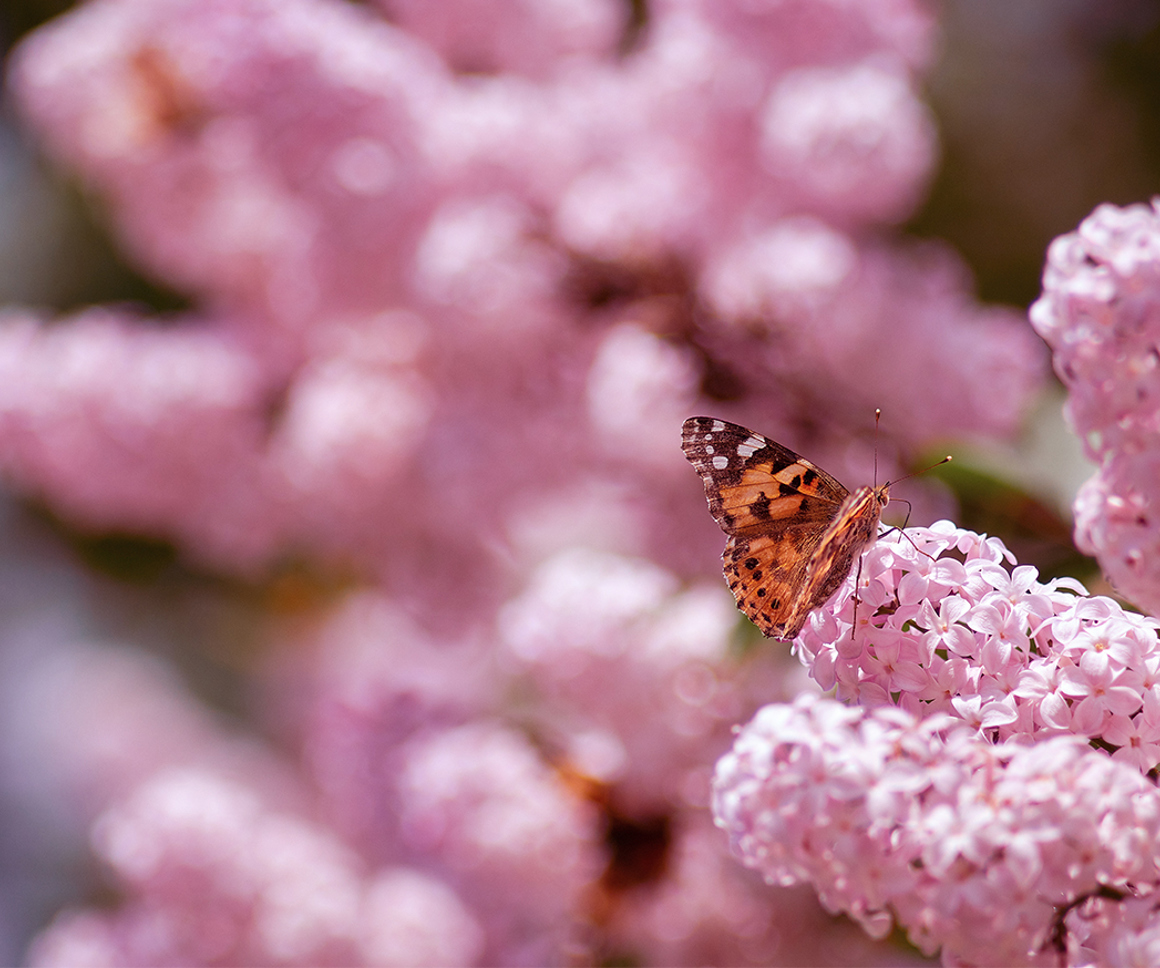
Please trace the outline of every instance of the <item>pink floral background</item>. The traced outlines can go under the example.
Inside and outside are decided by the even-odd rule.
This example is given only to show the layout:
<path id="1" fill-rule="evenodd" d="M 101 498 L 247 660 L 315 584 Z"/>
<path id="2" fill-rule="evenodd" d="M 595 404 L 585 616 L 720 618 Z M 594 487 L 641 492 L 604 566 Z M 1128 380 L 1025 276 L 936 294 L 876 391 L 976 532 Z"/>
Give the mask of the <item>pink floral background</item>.
<path id="1" fill-rule="evenodd" d="M 0 962 L 63 965 L 903 964 L 1148 962 L 1159 951 L 1160 645 L 1160 213 L 1146 202 L 1160 183 L 1154 65 L 1160 21 L 1147 3 L 820 0 L 87 0 L 61 11 L 16 2 L 3 14 L 6 110 L 0 131 L 0 694 Z M 855 629 L 852 579 L 790 645 L 763 641 L 735 609 L 720 574 L 721 536 L 678 441 L 689 414 L 735 419 L 802 452 L 848 485 L 897 479 L 951 450 L 956 468 L 899 483 L 912 527 L 866 552 Z"/>

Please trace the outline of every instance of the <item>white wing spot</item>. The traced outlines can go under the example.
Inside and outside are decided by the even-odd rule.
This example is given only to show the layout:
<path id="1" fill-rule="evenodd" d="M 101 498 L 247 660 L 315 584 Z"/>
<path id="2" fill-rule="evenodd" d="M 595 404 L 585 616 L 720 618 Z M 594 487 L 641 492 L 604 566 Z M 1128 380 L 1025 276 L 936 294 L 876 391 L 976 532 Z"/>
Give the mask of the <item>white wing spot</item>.
<path id="1" fill-rule="evenodd" d="M 714 432 L 720 432 L 725 429 L 725 425 L 723 421 L 719 420 L 714 420 L 711 430 Z"/>
<path id="2" fill-rule="evenodd" d="M 706 445 L 705 449 L 705 453 L 711 455 L 715 453 L 715 449 L 710 445 Z"/>
<path id="3" fill-rule="evenodd" d="M 747 440 L 738 446 L 737 450 L 739 455 L 743 458 L 750 458 L 752 454 L 761 449 L 764 445 L 763 441 L 755 436 L 750 436 Z"/>
<path id="4" fill-rule="evenodd" d="M 727 467 L 729 462 L 727 457 L 723 455 L 718 455 L 713 457 L 712 462 L 713 467 L 718 470 L 723 470 Z"/>

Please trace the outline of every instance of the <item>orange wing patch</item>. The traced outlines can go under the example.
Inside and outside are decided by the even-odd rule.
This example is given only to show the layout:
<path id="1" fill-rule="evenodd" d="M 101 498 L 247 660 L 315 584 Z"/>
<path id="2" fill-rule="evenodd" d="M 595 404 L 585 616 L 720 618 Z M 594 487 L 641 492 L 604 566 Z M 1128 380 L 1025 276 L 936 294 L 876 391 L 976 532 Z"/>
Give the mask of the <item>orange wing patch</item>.
<path id="1" fill-rule="evenodd" d="M 798 635 L 810 611 L 826 602 L 847 577 L 856 557 L 876 538 L 882 509 L 888 501 L 888 484 L 878 488 L 861 487 L 851 494 L 835 478 L 789 449 L 739 425 L 707 416 L 686 419 L 682 432 L 682 449 L 703 480 L 710 511 L 728 537 L 723 558 L 725 577 L 740 609 L 769 637 L 788 639 Z"/>

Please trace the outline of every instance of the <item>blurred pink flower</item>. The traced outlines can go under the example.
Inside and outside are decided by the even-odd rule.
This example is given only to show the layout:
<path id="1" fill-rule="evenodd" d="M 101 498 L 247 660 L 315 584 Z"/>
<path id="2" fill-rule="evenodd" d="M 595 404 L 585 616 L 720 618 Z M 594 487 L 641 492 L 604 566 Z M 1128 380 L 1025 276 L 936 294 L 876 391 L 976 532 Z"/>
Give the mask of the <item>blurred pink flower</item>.
<path id="1" fill-rule="evenodd" d="M 131 899 L 113 914 L 65 912 L 38 939 L 31 950 L 33 965 L 148 965 L 161 963 L 318 965 L 434 965 L 472 963 L 482 952 L 483 934 L 474 917 L 449 887 L 430 875 L 400 868 L 384 870 L 368 880 L 357 858 L 325 828 L 269 809 L 244 786 L 198 770 L 171 769 L 157 774 L 123 802 L 102 816 L 94 829 L 95 848 Z"/>
<path id="2" fill-rule="evenodd" d="M 306 631 L 273 621 L 251 726 L 277 737 L 283 753 L 230 736 L 191 700 L 142 672 L 127 686 L 45 674 L 57 719 L 33 720 L 67 798 L 83 796 L 119 907 L 62 915 L 35 943 L 37 963 L 535 963 L 652 958 L 670 963 L 807 961 L 824 916 L 799 893 L 766 895 L 707 838 L 710 762 L 729 746 L 729 726 L 803 688 L 801 668 L 737 650 L 735 613 L 718 586 L 720 539 L 676 445 L 681 419 L 718 404 L 852 480 L 872 474 L 871 414 L 884 409 L 881 469 L 889 477 L 940 436 L 1009 434 L 1044 377 L 1039 345 L 1013 313 L 976 304 L 965 268 L 945 247 L 901 245 L 892 234 L 918 203 L 935 163 L 935 130 L 919 94 L 936 22 L 918 0 L 656 1 L 642 28 L 613 0 L 345 4 L 331 0 L 89 0 L 28 37 L 10 61 L 13 99 L 46 151 L 103 201 L 113 228 L 139 266 L 190 296 L 194 310 L 163 321 L 111 307 L 56 321 L 14 311 L 0 322 L 0 474 L 81 529 L 158 535 L 204 566 L 253 578 L 287 557 L 364 582 Z M 1152 749 L 1155 628 L 1115 612 L 1082 612 L 1074 591 L 1015 568 L 999 542 L 943 526 L 910 533 L 937 561 L 897 539 L 867 555 L 857 636 L 849 636 L 849 588 L 798 642 L 817 679 L 848 699 L 963 715 L 999 739 L 1070 729 L 1079 668 L 1140 770 Z M 899 710 L 862 719 L 873 762 L 819 760 L 795 793 L 822 818 L 868 794 L 878 833 L 904 818 L 927 781 L 943 793 L 974 779 L 973 766 L 921 755 L 938 742 Z M 821 892 L 881 936 L 884 897 L 906 897 L 917 870 L 885 859 L 844 819 L 829 855 L 850 878 Z M 872 742 L 902 730 L 934 780 Z M 1011 825 L 1012 871 L 1024 879 L 1037 845 Z M 819 703 L 815 712 L 837 730 L 859 715 Z M 646 838 L 657 862 L 634 869 L 631 836 Z M 826 950 L 875 957 L 848 933 Z"/>
<path id="3" fill-rule="evenodd" d="M 49 152 L 105 199 L 114 225 L 139 263 L 193 296 L 213 325 L 178 319 L 162 332 L 176 341 L 194 326 L 249 371 L 231 424 L 221 426 L 237 456 L 218 453 L 180 483 L 161 437 L 152 440 L 151 500 L 132 500 L 136 463 L 118 460 L 116 410 L 71 467 L 27 461 L 3 439 L 3 426 L 37 416 L 40 434 L 76 434 L 70 413 L 50 405 L 55 390 L 25 377 L 14 345 L 12 394 L 0 405 L 0 469 L 85 525 L 164 534 L 215 566 L 250 570 L 287 553 L 320 555 L 395 584 L 464 556 L 476 561 L 463 610 L 496 603 L 509 517 L 563 485 L 593 476 L 640 494 L 670 490 L 685 469 L 659 459 L 665 416 L 693 408 L 709 371 L 729 371 L 749 390 L 748 410 L 793 425 L 802 400 L 821 399 L 850 416 L 819 428 L 812 455 L 845 454 L 880 405 L 884 408 L 883 469 L 938 436 L 1010 432 L 1042 376 L 1037 345 L 1007 312 L 975 306 L 963 268 L 943 250 L 900 251 L 867 235 L 912 211 L 934 160 L 934 135 L 916 85 L 930 54 L 933 19 L 919 4 L 657 4 L 632 50 L 618 53 L 624 11 L 603 0 L 508 8 L 472 29 L 473 4 L 386 4 L 395 24 L 334 0 L 181 0 L 162 9 L 143 0 L 95 0 L 33 34 L 14 55 L 11 78 L 18 104 Z M 644 424 L 618 428 L 614 467 L 606 461 L 620 393 L 659 364 L 674 374 L 671 388 L 653 376 Z M 630 553 L 653 553 L 668 513 L 645 525 Z M 669 338 L 663 352 L 628 343 L 618 324 Z M 194 483 L 217 515 L 193 518 L 179 496 Z M 65 323 L 49 346 L 87 342 L 89 329 Z M 592 303 L 587 286 L 620 288 L 630 299 Z M 120 322 L 126 343 L 140 322 Z"/>
<path id="4" fill-rule="evenodd" d="M 375 0 L 387 16 L 407 32 L 429 43 L 455 70 L 467 73 L 511 72 L 536 77 L 550 76 L 578 58 L 605 59 L 614 52 L 624 32 L 628 6 L 615 0 L 449 0 L 433 4 L 424 0 Z"/>

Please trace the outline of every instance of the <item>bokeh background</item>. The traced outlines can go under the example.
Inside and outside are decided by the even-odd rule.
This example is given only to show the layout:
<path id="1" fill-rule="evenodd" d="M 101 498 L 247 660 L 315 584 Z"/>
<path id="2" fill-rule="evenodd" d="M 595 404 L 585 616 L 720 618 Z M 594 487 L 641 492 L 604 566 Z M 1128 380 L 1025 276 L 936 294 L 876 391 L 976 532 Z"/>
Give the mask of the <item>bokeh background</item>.
<path id="1" fill-rule="evenodd" d="M 689 179 L 775 225 L 791 219 L 797 247 L 849 237 L 867 263 L 938 240 L 935 260 L 883 268 L 872 314 L 861 289 L 819 311 L 802 301 L 730 312 L 727 257 L 746 220 L 620 238 L 565 225 L 562 187 L 589 170 L 535 154 L 503 171 L 512 140 L 479 138 L 429 192 L 421 227 L 443 217 L 445 274 L 404 300 L 422 267 L 384 224 L 364 229 L 400 279 L 372 298 L 373 249 L 345 283 L 354 315 L 406 311 L 416 317 L 352 329 L 352 350 L 334 351 L 323 310 L 283 314 L 247 300 L 246 266 L 232 282 L 180 248 L 180 199 L 153 224 L 133 200 L 136 159 L 93 160 L 69 135 L 101 111 L 80 89 L 7 85 L 0 125 L 0 304 L 6 305 L 0 372 L 0 648 L 0 963 L 49 962 L 71 958 L 306 963 L 484 961 L 842 963 L 920 959 L 896 939 L 873 946 L 810 901 L 734 874 L 704 815 L 704 780 L 734 720 L 806 686 L 784 647 L 756 642 L 720 595 L 718 535 L 677 445 L 680 420 L 693 411 L 730 416 L 802 450 L 852 486 L 873 469 L 873 407 L 883 406 L 879 474 L 916 468 L 951 449 L 956 460 L 906 491 L 920 524 L 939 516 L 1000 536 L 1024 563 L 1109 591 L 1071 542 L 1070 500 L 1090 471 L 1061 417 L 1062 396 L 1032 342 L 1008 336 L 1037 295 L 1047 245 L 1102 203 L 1146 202 L 1160 185 L 1160 8 L 1144 0 L 947 0 L 911 7 L 930 20 L 905 75 L 933 119 L 935 155 L 914 146 L 895 201 L 802 200 L 793 175 L 751 204 L 704 148 Z M 263 362 L 265 434 L 306 412 L 294 444 L 318 463 L 262 537 L 242 533 L 270 498 L 259 481 L 225 486 L 204 466 L 233 447 L 232 438 L 143 472 L 92 440 L 142 432 L 146 451 L 198 439 L 215 410 L 194 392 L 169 423 L 117 412 L 150 405 L 130 375 L 157 367 L 164 388 L 216 379 L 238 350 Z M 386 873 L 419 872 L 434 901 L 421 918 L 453 947 L 393 946 L 283 899 L 283 947 L 247 936 L 270 886 L 229 894 L 230 851 L 247 853 L 242 816 L 296 817 L 311 844 L 296 861 L 259 860 L 286 882 L 332 864 L 364 919 L 389 924 L 400 908 Z M 407 4 L 318 1 L 347 15 L 396 24 L 456 88 L 521 76 L 539 91 L 574 83 L 509 51 L 482 65 L 456 61 L 456 46 Z M 611 71 L 629 71 L 681 3 L 619 0 L 609 30 L 580 52 Z M 53 56 L 83 61 L 84 33 L 32 55 L 24 40 L 72 4 L 2 0 L 0 43 L 50 77 Z M 963 385 L 995 395 L 988 374 L 1023 353 L 1008 413 L 943 419 L 930 386 L 961 362 Z M 303 84 L 304 122 L 291 94 L 262 94 L 257 78 L 251 104 L 212 109 L 255 118 L 275 102 L 296 137 L 327 139 L 328 93 Z M 788 334 L 838 306 L 882 357 L 821 362 L 827 343 L 796 345 Z M 536 838 L 496 859 L 464 817 L 516 818 L 499 790 L 542 811 Z M 338 255 L 360 231 L 358 206 L 330 205 L 307 178 L 297 187 Z M 492 123 L 513 105 L 490 88 L 451 107 L 430 97 L 455 132 Z M 201 772 L 184 785 L 188 830 L 148 799 L 150 781 L 192 763 Z M 381 407 L 404 445 L 367 436 L 334 445 L 326 420 L 375 422 Z M 180 128 L 181 96 L 161 60 L 136 75 L 171 111 L 162 124 Z M 173 483 L 174 508 L 135 515 L 129 477 Z M 971 350 L 892 319 L 937 311 L 940 326 L 972 328 Z M 205 821 L 201 796 L 233 827 L 199 855 L 187 835 Z M 676 81 L 659 125 L 675 142 L 687 109 Z M 218 941 L 201 949 L 172 925 L 217 926 Z M 141 181 L 140 199 L 173 202 L 162 175 Z M 147 841 L 168 860 L 152 869 L 123 843 Z M 462 195 L 478 206 L 457 221 L 439 201 Z M 674 43 L 672 77 L 702 51 Z M 507 29 L 518 52 L 538 36 L 514 22 Z M 356 106 L 334 103 L 334 125 L 355 124 Z M 348 380 L 350 358 L 374 371 L 366 384 Z M 713 703 L 695 698 L 708 668 L 716 685 Z M 145 942 L 143 923 L 170 925 L 165 940 Z M 408 406 L 432 415 L 411 439 Z M 254 799 L 230 815 L 223 790 Z M 91 326 L 91 343 L 52 343 Z M 86 912 L 87 921 L 52 921 L 62 911 Z M 108 319 L 69 318 L 105 306 Z M 996 359 L 972 345 L 994 338 Z M 736 22 L 719 33 L 739 45 Z"/>

